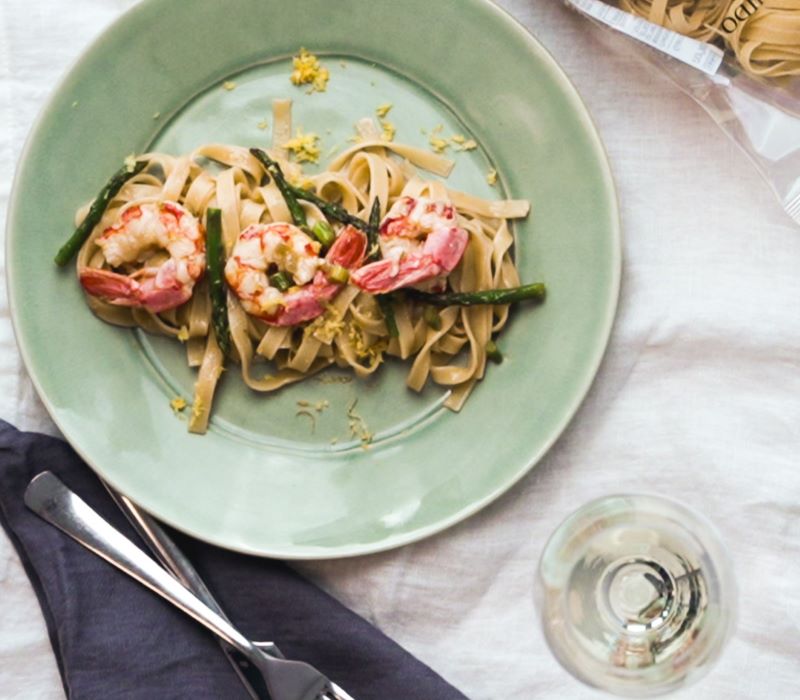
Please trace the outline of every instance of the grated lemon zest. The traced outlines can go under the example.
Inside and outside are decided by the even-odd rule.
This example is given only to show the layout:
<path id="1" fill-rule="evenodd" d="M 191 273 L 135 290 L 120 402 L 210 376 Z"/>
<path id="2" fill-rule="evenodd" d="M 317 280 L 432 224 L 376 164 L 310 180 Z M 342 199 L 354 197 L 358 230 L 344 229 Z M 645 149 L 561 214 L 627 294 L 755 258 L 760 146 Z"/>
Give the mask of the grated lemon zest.
<path id="1" fill-rule="evenodd" d="M 197 398 L 192 406 L 192 418 L 196 420 L 202 416 L 205 412 L 205 407 L 201 399 Z"/>
<path id="2" fill-rule="evenodd" d="M 295 137 L 284 143 L 282 146 L 291 152 L 299 163 L 306 162 L 317 163 L 320 157 L 319 136 L 315 133 L 303 133 L 302 129 L 298 128 Z"/>
<path id="3" fill-rule="evenodd" d="M 235 89 L 237 87 L 237 83 L 234 81 L 225 81 L 222 85 L 223 89 L 227 91 L 231 91 Z"/>
<path id="4" fill-rule="evenodd" d="M 314 320 L 304 328 L 304 336 L 313 335 L 316 339 L 325 344 L 330 345 L 338 334 L 344 329 L 344 325 L 341 314 L 333 305 L 327 304 L 325 313 Z"/>
<path id="5" fill-rule="evenodd" d="M 491 186 L 495 186 L 498 180 L 498 174 L 495 168 L 491 168 L 487 174 L 486 179 L 487 183 Z"/>
<path id="6" fill-rule="evenodd" d="M 129 172 L 133 172 L 136 166 L 136 157 L 134 153 L 130 153 L 124 160 L 125 169 Z"/>
<path id="7" fill-rule="evenodd" d="M 429 139 L 429 143 L 432 149 L 437 153 L 441 154 L 449 147 L 449 143 L 445 139 L 438 137 L 432 134 Z"/>
<path id="8" fill-rule="evenodd" d="M 380 119 L 384 119 L 386 117 L 393 107 L 392 103 L 384 103 L 376 108 L 376 114 Z"/>
<path id="9" fill-rule="evenodd" d="M 358 401 L 357 398 L 352 401 L 347 410 L 348 424 L 351 436 L 359 438 L 364 446 L 368 445 L 373 439 L 374 435 L 370 433 L 367 424 L 361 415 L 356 412 L 356 408 Z"/>
<path id="10" fill-rule="evenodd" d="M 309 178 L 301 173 L 300 173 L 288 178 L 288 180 L 293 186 L 304 189 L 314 189 L 315 186 L 314 181 Z"/>
<path id="11" fill-rule="evenodd" d="M 299 417 L 303 416 L 309 418 L 311 421 L 311 433 L 314 434 L 316 429 L 316 418 L 313 413 L 306 409 L 301 409 L 296 412 L 295 416 Z"/>
<path id="12" fill-rule="evenodd" d="M 268 120 L 262 120 L 256 125 L 258 129 L 262 130 L 266 130 L 267 129 L 269 125 L 267 121 Z"/>
<path id="13" fill-rule="evenodd" d="M 190 337 L 189 330 L 187 326 L 183 325 L 179 330 L 177 335 L 177 339 L 182 342 L 187 341 Z"/>
<path id="14" fill-rule="evenodd" d="M 328 69 L 322 66 L 318 58 L 304 48 L 301 48 L 299 55 L 293 58 L 293 71 L 290 77 L 292 83 L 297 86 L 309 84 L 311 85 L 310 93 L 315 92 L 325 92 L 330 75 Z"/>
<path id="15" fill-rule="evenodd" d="M 441 137 L 441 134 L 444 128 L 443 124 L 438 124 L 430 130 L 429 143 L 431 147 L 435 152 L 440 154 L 444 152 L 450 145 L 447 140 Z"/>
<path id="16" fill-rule="evenodd" d="M 381 136 L 382 140 L 390 142 L 394 140 L 394 137 L 396 133 L 396 129 L 395 125 L 391 122 L 384 119 L 380 119 L 380 124 L 382 128 L 382 132 Z"/>
<path id="17" fill-rule="evenodd" d="M 175 397 L 170 402 L 170 406 L 175 413 L 177 414 L 183 411 L 187 407 L 187 402 L 181 397 Z"/>
<path id="18" fill-rule="evenodd" d="M 372 360 L 379 359 L 386 348 L 386 343 L 381 341 L 373 344 L 367 344 L 363 331 L 356 323 L 348 323 L 346 329 L 347 335 L 353 347 L 354 352 L 359 359 L 367 359 Z"/>

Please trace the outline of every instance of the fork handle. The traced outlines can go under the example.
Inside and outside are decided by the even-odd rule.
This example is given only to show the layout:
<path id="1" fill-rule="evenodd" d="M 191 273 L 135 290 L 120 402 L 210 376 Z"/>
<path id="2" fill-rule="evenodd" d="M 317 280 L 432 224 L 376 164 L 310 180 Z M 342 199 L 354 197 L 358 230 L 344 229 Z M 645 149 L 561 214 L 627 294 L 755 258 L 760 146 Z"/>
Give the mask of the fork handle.
<path id="1" fill-rule="evenodd" d="M 226 620 L 202 602 L 131 541 L 106 521 L 78 496 L 70 490 L 51 472 L 45 471 L 36 476 L 27 487 L 24 497 L 25 504 L 35 513 L 107 561 L 172 603 L 247 656 L 259 655 L 251 643 Z"/>

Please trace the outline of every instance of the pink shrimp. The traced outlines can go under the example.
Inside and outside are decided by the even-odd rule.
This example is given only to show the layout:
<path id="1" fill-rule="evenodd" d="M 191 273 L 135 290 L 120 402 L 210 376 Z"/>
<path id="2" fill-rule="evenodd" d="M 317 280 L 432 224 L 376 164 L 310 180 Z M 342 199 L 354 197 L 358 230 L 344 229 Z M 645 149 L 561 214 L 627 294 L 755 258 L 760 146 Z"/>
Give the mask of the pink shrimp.
<path id="1" fill-rule="evenodd" d="M 194 285 L 205 269 L 205 242 L 200 222 L 183 207 L 173 202 L 134 204 L 122 210 L 119 223 L 108 228 L 96 240 L 107 262 L 114 268 L 140 263 L 145 265 L 128 274 L 101 268 L 83 267 L 79 273 L 80 282 L 88 294 L 101 298 L 114 305 L 144 308 L 156 314 L 177 307 L 190 299 Z M 156 249 L 166 250 L 169 256 L 162 264 L 148 265 L 148 260 Z"/>
<path id="2" fill-rule="evenodd" d="M 462 258 L 468 242 L 468 233 L 457 225 L 455 210 L 450 203 L 422 198 L 402 197 L 392 207 L 380 227 L 380 245 L 383 259 L 363 266 L 351 275 L 351 281 L 363 290 L 373 294 L 384 294 L 400 288 L 419 285 L 427 283 L 426 287 L 443 287 L 443 278 L 455 268 Z"/>
<path id="3" fill-rule="evenodd" d="M 319 257 L 320 245 L 295 226 L 286 223 L 252 224 L 241 233 L 226 264 L 225 277 L 231 289 L 239 299 L 246 312 L 276 326 L 293 326 L 316 318 L 324 312 L 326 303 L 334 299 L 343 286 L 328 279 L 324 269 L 333 264 L 351 270 L 357 268 L 364 259 L 367 243 L 365 235 L 351 226 L 342 230 L 324 259 Z M 274 269 L 288 273 L 297 285 L 284 293 L 270 284 L 268 274 Z"/>

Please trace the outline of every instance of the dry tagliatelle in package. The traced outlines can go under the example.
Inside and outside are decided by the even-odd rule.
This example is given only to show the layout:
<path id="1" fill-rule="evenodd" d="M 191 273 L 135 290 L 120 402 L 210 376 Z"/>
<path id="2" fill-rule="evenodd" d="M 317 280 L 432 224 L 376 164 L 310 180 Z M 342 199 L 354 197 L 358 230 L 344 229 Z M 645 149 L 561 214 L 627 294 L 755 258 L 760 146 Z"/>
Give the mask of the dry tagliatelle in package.
<path id="1" fill-rule="evenodd" d="M 710 114 L 719 126 L 745 151 L 776 193 L 789 215 L 800 224 L 800 0 L 563 0 L 590 19 L 614 47 L 640 56 L 663 71 Z"/>

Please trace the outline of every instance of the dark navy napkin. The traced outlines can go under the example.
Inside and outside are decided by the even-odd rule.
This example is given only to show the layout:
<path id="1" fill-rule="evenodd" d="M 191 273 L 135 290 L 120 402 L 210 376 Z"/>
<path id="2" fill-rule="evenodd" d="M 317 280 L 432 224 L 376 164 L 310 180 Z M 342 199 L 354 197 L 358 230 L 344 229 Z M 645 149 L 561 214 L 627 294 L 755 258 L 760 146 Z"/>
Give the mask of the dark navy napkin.
<path id="1" fill-rule="evenodd" d="M 192 620 L 27 510 L 23 503 L 23 492 L 34 475 L 48 468 L 106 518 L 144 548 L 93 472 L 88 468 L 65 442 L 44 435 L 20 432 L 0 420 L 0 520 L 20 556 L 42 608 L 66 693 L 71 700 L 153 699 L 245 699 L 249 697 L 213 637 Z M 276 641 L 286 656 L 310 662 L 359 700 L 462 700 L 466 697 L 373 626 L 282 563 L 233 553 L 169 532 L 190 558 L 236 626 L 249 638 Z"/>

